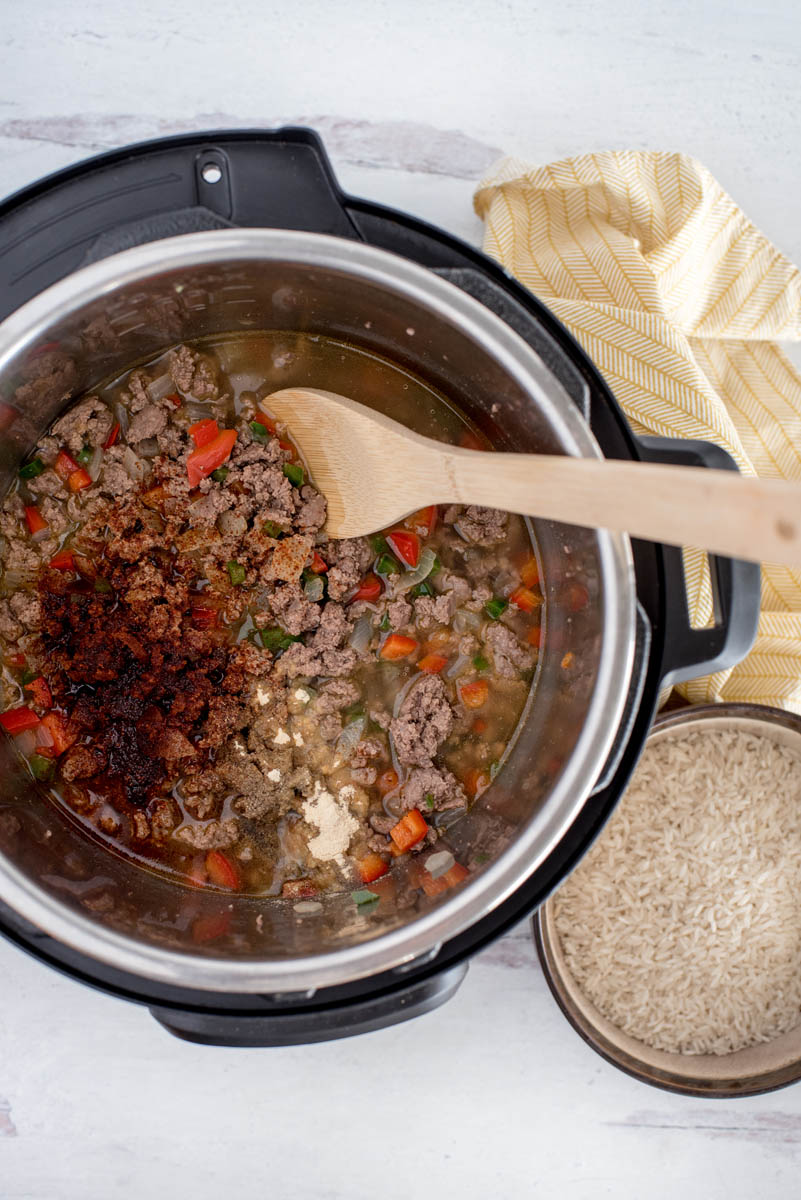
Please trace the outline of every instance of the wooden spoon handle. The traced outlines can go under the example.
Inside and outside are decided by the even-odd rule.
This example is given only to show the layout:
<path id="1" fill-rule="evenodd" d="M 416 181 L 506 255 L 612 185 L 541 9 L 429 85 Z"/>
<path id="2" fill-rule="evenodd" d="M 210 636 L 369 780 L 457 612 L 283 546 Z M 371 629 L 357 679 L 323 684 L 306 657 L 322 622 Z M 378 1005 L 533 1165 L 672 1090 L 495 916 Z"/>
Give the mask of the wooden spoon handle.
<path id="1" fill-rule="evenodd" d="M 487 453 L 457 449 L 441 450 L 444 492 L 443 501 L 478 504 L 580 525 L 606 528 L 669 544 L 696 546 L 731 557 L 801 566 L 801 484 L 782 480 L 764 480 L 713 469 L 570 457 Z"/>

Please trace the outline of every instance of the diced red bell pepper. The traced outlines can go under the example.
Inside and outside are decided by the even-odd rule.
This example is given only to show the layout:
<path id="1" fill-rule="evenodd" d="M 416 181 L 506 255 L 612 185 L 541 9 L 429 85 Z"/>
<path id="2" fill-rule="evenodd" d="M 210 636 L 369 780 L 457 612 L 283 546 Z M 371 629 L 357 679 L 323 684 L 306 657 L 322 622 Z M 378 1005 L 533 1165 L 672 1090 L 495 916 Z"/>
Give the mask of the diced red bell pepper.
<path id="1" fill-rule="evenodd" d="M 70 490 L 74 493 L 76 493 L 90 486 L 93 481 L 88 472 L 83 468 L 77 468 L 68 478 L 67 483 Z"/>
<path id="2" fill-rule="evenodd" d="M 328 565 L 318 552 L 314 550 L 310 570 L 318 575 L 328 571 Z"/>
<path id="3" fill-rule="evenodd" d="M 36 506 L 25 506 L 25 515 L 27 524 L 31 535 L 35 535 L 49 528 L 48 522 L 44 519 Z"/>
<path id="4" fill-rule="evenodd" d="M 438 509 L 436 505 L 430 505 L 413 513 L 404 520 L 404 525 L 424 538 L 430 537 L 436 526 L 438 515 Z"/>
<path id="5" fill-rule="evenodd" d="M 401 819 L 390 831 L 390 836 L 400 851 L 405 852 L 424 838 L 429 828 L 427 823 L 418 809 L 414 808 L 405 814 Z"/>
<path id="6" fill-rule="evenodd" d="M 205 864 L 209 879 L 217 886 L 226 888 L 230 890 L 238 890 L 240 886 L 240 877 L 237 869 L 228 857 L 219 850 L 213 849 L 206 854 Z"/>
<path id="7" fill-rule="evenodd" d="M 69 730 L 65 718 L 54 712 L 49 712 L 42 719 L 41 724 L 49 733 L 53 742 L 52 751 L 54 756 L 59 756 L 72 746 L 78 738 Z M 37 747 L 37 752 L 42 753 L 42 748 Z"/>
<path id="8" fill-rule="evenodd" d="M 111 448 L 117 441 L 120 433 L 120 423 L 116 422 L 112 428 L 104 444 L 103 448 L 107 450 Z"/>
<path id="9" fill-rule="evenodd" d="M 419 561 L 420 553 L 420 539 L 416 533 L 403 530 L 394 530 L 385 537 L 390 548 L 397 557 L 408 566 L 412 568 L 416 567 Z"/>
<path id="10" fill-rule="evenodd" d="M 572 582 L 567 590 L 567 601 L 568 607 L 571 612 L 578 612 L 587 606 L 589 599 L 589 594 L 587 588 L 583 585 L 576 582 Z"/>
<path id="11" fill-rule="evenodd" d="M 73 550 L 61 549 L 49 562 L 49 568 L 54 570 L 65 571 L 71 571 L 75 569 Z"/>
<path id="12" fill-rule="evenodd" d="M 532 590 L 524 586 L 520 586 L 513 591 L 509 597 L 510 603 L 523 612 L 533 612 L 538 605 L 538 598 Z"/>
<path id="13" fill-rule="evenodd" d="M 0 714 L 0 725 L 12 736 L 36 727 L 40 724 L 40 719 L 35 712 L 26 706 L 20 706 Z"/>
<path id="14" fill-rule="evenodd" d="M 281 892 L 281 896 L 285 898 L 293 898 L 297 899 L 310 898 L 318 895 L 319 889 L 307 878 L 288 880 L 283 883 Z"/>
<path id="15" fill-rule="evenodd" d="M 409 656 L 418 648 L 419 643 L 414 639 L 406 636 L 392 633 L 387 637 L 380 649 L 379 654 L 382 659 L 393 661 Z"/>
<path id="16" fill-rule="evenodd" d="M 486 679 L 480 679 L 462 684 L 459 688 L 459 696 L 463 704 L 467 707 L 473 709 L 482 707 L 487 700 L 489 692 L 489 687 Z"/>
<path id="17" fill-rule="evenodd" d="M 202 447 L 211 443 L 219 434 L 219 427 L 217 421 L 212 418 L 205 418 L 189 426 L 188 431 L 194 442 L 197 447 Z"/>
<path id="18" fill-rule="evenodd" d="M 526 588 L 532 588 L 539 582 L 539 569 L 537 561 L 535 557 L 531 555 L 525 561 L 520 569 L 520 577 L 523 584 Z"/>
<path id="19" fill-rule="evenodd" d="M 219 611 L 211 606 L 196 605 L 191 608 L 191 616 L 194 627 L 198 629 L 207 629 L 214 628 L 218 625 Z"/>
<path id="20" fill-rule="evenodd" d="M 176 392 L 166 395 L 166 399 L 170 401 L 175 407 L 179 407 L 182 403 L 182 398 L 180 394 Z"/>
<path id="21" fill-rule="evenodd" d="M 448 661 L 446 657 L 436 654 L 427 654 L 417 663 L 418 669 L 426 673 L 433 674 L 438 674 L 446 665 Z"/>
<path id="22" fill-rule="evenodd" d="M 58 454 L 54 464 L 54 469 L 56 473 L 62 481 L 67 481 L 70 475 L 79 469 L 79 465 L 66 450 L 61 449 Z"/>
<path id="23" fill-rule="evenodd" d="M 53 703 L 51 691 L 46 681 L 42 675 L 35 679 L 25 686 L 26 690 L 30 690 L 33 696 L 34 702 L 43 708 L 50 709 Z"/>
<path id="24" fill-rule="evenodd" d="M 442 893 L 448 890 L 448 885 L 443 875 L 434 878 L 427 870 L 424 869 L 419 872 L 418 883 L 427 896 L 433 897 Z"/>
<path id="25" fill-rule="evenodd" d="M 202 446 L 199 446 L 189 454 L 187 461 L 187 471 L 190 487 L 194 488 L 205 478 L 224 463 L 230 455 L 237 438 L 236 430 L 222 430 L 213 440 Z"/>
<path id="26" fill-rule="evenodd" d="M 465 867 L 459 863 L 455 863 L 442 877 L 449 886 L 455 886 L 469 877 L 470 871 Z"/>
<path id="27" fill-rule="evenodd" d="M 232 916 L 230 910 L 222 913 L 201 916 L 195 919 L 192 925 L 192 936 L 195 943 L 204 943 L 212 941 L 226 934 L 230 927 Z"/>
<path id="28" fill-rule="evenodd" d="M 483 735 L 487 729 L 487 721 L 482 717 L 476 717 L 471 724 L 471 732 L 479 736 Z"/>
<path id="29" fill-rule="evenodd" d="M 361 879 L 363 883 L 370 883 L 386 874 L 389 869 L 389 864 L 377 853 L 372 852 L 359 861 L 358 866 Z"/>
<path id="30" fill-rule="evenodd" d="M 476 767 L 468 769 L 463 780 L 465 788 L 469 796 L 476 797 L 488 788 L 491 781 L 489 775 L 485 772 Z"/>
<path id="31" fill-rule="evenodd" d="M 350 602 L 361 600 L 369 602 L 374 602 L 380 597 L 383 585 L 376 575 L 371 572 L 365 575 L 356 591 L 350 598 Z"/>
<path id="32" fill-rule="evenodd" d="M 538 648 L 542 645 L 542 630 L 541 626 L 533 626 L 528 631 L 526 635 L 526 639 L 529 644 Z"/>
<path id="33" fill-rule="evenodd" d="M 385 795 L 397 788 L 399 784 L 399 777 L 394 768 L 389 768 L 378 777 L 377 784 L 380 794 Z"/>

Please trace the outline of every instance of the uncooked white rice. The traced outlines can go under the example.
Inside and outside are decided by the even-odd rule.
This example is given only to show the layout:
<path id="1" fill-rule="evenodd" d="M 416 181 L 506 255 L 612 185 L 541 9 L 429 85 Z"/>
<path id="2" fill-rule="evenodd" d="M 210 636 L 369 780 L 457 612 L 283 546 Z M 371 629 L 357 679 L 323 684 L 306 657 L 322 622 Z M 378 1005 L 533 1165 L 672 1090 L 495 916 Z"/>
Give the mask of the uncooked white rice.
<path id="1" fill-rule="evenodd" d="M 585 995 L 616 1027 L 656 1049 L 687 1054 L 723 1054 L 777 1037 L 801 1021 L 801 759 L 767 738 L 740 732 L 678 732 L 648 745 L 629 787 L 602 836 L 553 899 L 556 925 L 569 970 Z"/>

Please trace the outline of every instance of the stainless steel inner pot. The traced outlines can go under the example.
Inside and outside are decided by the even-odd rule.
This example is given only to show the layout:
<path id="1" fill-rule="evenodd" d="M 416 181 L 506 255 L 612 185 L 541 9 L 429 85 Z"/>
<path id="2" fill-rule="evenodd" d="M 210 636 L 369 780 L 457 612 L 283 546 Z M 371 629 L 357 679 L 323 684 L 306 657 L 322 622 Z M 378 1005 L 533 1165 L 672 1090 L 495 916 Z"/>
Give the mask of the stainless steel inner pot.
<path id="1" fill-rule="evenodd" d="M 219 992 L 282 993 L 339 984 L 419 962 L 503 902 L 548 857 L 590 798 L 618 730 L 629 685 L 634 647 L 635 589 L 627 537 L 533 520 L 542 559 L 549 622 L 537 682 L 514 743 L 494 783 L 446 836 L 458 860 L 484 859 L 461 888 L 430 898 L 398 879 L 371 911 L 361 911 L 347 894 L 327 898 L 320 912 L 298 913 L 292 901 L 228 896 L 185 888 L 109 853 L 39 795 L 8 737 L 0 748 L 0 900 L 50 936 L 95 960 L 150 980 Z M 15 312 L 0 327 L 0 492 L 4 491 L 37 438 L 75 393 L 175 343 L 214 334 L 281 329 L 330 335 L 388 356 L 432 384 L 475 419 L 499 449 L 600 457 L 600 450 L 586 423 L 561 386 L 525 342 L 490 311 L 452 285 L 405 259 L 364 245 L 316 234 L 252 229 L 193 234 L 129 250 L 74 273 Z M 31 353 L 57 342 L 64 370 L 29 386 Z M 559 599 L 570 580 L 586 586 L 591 603 L 575 613 Z M 569 673 L 561 665 L 567 649 L 574 655 Z"/>

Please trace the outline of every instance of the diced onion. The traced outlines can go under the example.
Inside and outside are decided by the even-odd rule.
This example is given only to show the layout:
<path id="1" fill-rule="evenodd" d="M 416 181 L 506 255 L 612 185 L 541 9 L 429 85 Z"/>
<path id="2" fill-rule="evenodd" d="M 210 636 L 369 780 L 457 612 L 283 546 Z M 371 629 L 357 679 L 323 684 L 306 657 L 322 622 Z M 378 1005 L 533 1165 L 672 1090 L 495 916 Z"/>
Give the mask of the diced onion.
<path id="1" fill-rule="evenodd" d="M 14 741 L 16 746 L 20 753 L 27 757 L 35 752 L 37 741 L 36 732 L 32 729 L 27 729 L 15 736 Z"/>
<path id="2" fill-rule="evenodd" d="M 371 639 L 373 631 L 372 619 L 369 615 L 365 613 L 356 622 L 349 640 L 350 645 L 359 655 L 365 652 Z"/>
<path id="3" fill-rule="evenodd" d="M 6 569 L 2 576 L 5 589 L 11 591 L 28 587 L 35 582 L 38 573 L 38 569 Z"/>
<path id="4" fill-rule="evenodd" d="M 431 855 L 426 859 L 425 864 L 426 869 L 433 878 L 437 878 L 443 875 L 455 865 L 455 860 L 453 855 L 449 851 L 443 850 Z"/>
<path id="5" fill-rule="evenodd" d="M 462 634 L 476 630 L 481 627 L 483 620 L 480 614 L 466 609 L 458 609 L 454 615 L 452 623 L 454 631 L 459 634 Z"/>
<path id="6" fill-rule="evenodd" d="M 230 510 L 226 510 L 219 515 L 217 522 L 217 526 L 220 532 L 225 536 L 241 537 L 245 532 L 247 528 L 247 521 L 245 517 Z"/>
<path id="7" fill-rule="evenodd" d="M 126 446 L 123 456 L 123 465 L 130 478 L 136 483 L 140 483 L 144 481 L 146 470 L 146 465 L 133 451 L 130 447 Z"/>
<path id="8" fill-rule="evenodd" d="M 141 458 L 152 458 L 158 455 L 160 449 L 156 437 L 151 437 L 137 442 L 137 452 Z"/>
<path id="9" fill-rule="evenodd" d="M 471 660 L 469 656 L 465 655 L 459 655 L 445 672 L 446 678 L 455 678 L 466 670 L 471 665 Z"/>
<path id="10" fill-rule="evenodd" d="M 168 372 L 154 380 L 147 386 L 146 391 L 151 402 L 155 403 L 176 390 L 174 382 Z"/>
<path id="11" fill-rule="evenodd" d="M 323 579 L 317 576 L 315 578 L 308 580 L 304 586 L 304 594 L 309 601 L 318 602 L 322 599 L 324 587 Z"/>
<path id="12" fill-rule="evenodd" d="M 202 420 L 213 418 L 214 414 L 209 406 L 188 402 L 185 407 L 186 415 L 190 424 L 196 423 Z"/>
<path id="13" fill-rule="evenodd" d="M 28 731 L 34 736 L 35 746 L 39 746 L 50 747 L 54 745 L 54 739 L 46 725 L 40 725 L 34 730 Z"/>
<path id="14" fill-rule="evenodd" d="M 91 458 L 87 466 L 87 472 L 92 480 L 95 481 L 98 479 L 100 473 L 103 455 L 103 448 L 99 446 L 94 449 Z"/>
<path id="15" fill-rule="evenodd" d="M 366 717 L 362 716 L 349 723 L 342 732 L 337 740 L 335 748 L 336 754 L 343 760 L 348 759 L 360 740 L 366 726 Z"/>
<path id="16" fill-rule="evenodd" d="M 398 578 L 395 588 L 396 593 L 402 593 L 407 591 L 424 581 L 431 572 L 436 561 L 436 556 L 430 547 L 425 547 L 421 553 L 419 563 L 414 570 L 406 572 Z"/>
<path id="17" fill-rule="evenodd" d="M 130 422 L 128 408 L 117 400 L 112 407 L 115 420 L 120 426 L 120 431 L 123 438 L 127 435 Z"/>

